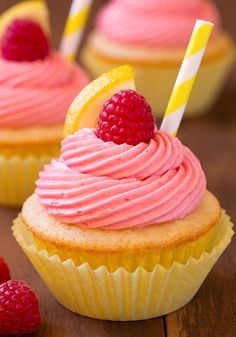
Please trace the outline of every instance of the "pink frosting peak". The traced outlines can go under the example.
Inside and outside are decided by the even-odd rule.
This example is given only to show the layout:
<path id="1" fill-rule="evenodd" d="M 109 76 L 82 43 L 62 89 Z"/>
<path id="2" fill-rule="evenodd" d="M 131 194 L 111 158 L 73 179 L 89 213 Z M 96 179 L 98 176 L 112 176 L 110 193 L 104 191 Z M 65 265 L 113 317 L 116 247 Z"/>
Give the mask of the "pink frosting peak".
<path id="1" fill-rule="evenodd" d="M 142 227 L 182 218 L 194 210 L 201 203 L 206 187 L 206 181 L 204 173 L 198 160 L 190 150 L 182 145 L 178 138 L 159 132 L 149 144 L 141 143 L 135 146 L 124 144 L 118 145 L 112 142 L 104 142 L 96 136 L 93 129 L 83 129 L 63 140 L 60 158 L 52 160 L 51 164 L 47 165 L 44 171 L 40 173 L 36 191 L 47 212 L 62 222 L 92 228 L 115 229 Z"/>
<path id="2" fill-rule="evenodd" d="M 111 0 L 108 4 L 104 6 L 97 16 L 96 26 L 99 31 L 109 38 L 121 43 L 131 44 L 146 47 L 162 47 L 166 48 L 171 47 L 181 48 L 186 46 L 188 42 L 196 20 L 197 19 L 209 20 L 215 24 L 214 30 L 214 34 L 217 34 L 220 28 L 220 20 L 218 11 L 214 4 L 207 0 L 117 0 Z"/>
<path id="3" fill-rule="evenodd" d="M 44 60 L 39 60 L 32 62 L 23 62 L 7 61 L 0 57 L 0 127 L 6 127 L 11 128 L 33 126 L 42 126 L 60 124 L 64 122 L 66 113 L 71 102 L 79 91 L 87 84 L 89 80 L 86 74 L 79 66 L 70 64 L 66 61 L 57 53 L 53 53 Z"/>

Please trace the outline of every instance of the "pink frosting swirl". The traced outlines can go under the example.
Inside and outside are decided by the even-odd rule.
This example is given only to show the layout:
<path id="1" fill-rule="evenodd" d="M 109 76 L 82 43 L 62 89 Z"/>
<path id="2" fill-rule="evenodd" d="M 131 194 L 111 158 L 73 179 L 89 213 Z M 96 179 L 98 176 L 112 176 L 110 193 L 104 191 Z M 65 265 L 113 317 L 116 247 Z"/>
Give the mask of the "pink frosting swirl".
<path id="1" fill-rule="evenodd" d="M 118 42 L 144 46 L 149 47 L 186 47 L 190 37 L 196 19 L 203 19 L 211 21 L 215 24 L 214 31 L 216 35 L 220 28 L 220 20 L 218 11 L 213 3 L 206 0 L 147 0 L 143 1 L 131 0 L 111 0 L 108 4 L 104 6 L 97 16 L 96 25 L 97 29 L 109 38 Z"/>
<path id="2" fill-rule="evenodd" d="M 83 129 L 65 139 L 62 144 L 62 149 L 60 158 L 52 160 L 51 164 L 46 166 L 44 171 L 40 173 L 36 191 L 47 212 L 55 217 L 61 222 L 93 228 L 117 229 L 147 226 L 153 224 L 179 219 L 191 212 L 200 204 L 206 189 L 206 179 L 200 164 L 198 160 L 190 150 L 182 145 L 178 138 L 159 132 L 149 144 L 141 143 L 135 146 L 124 144 L 118 145 L 112 142 L 104 142 L 96 136 L 93 129 Z"/>
<path id="3" fill-rule="evenodd" d="M 0 127 L 12 127 L 43 126 L 63 123 L 66 113 L 71 102 L 79 91 L 87 84 L 89 80 L 86 74 L 79 66 L 68 64 L 58 53 L 53 53 L 44 60 L 40 60 L 32 62 L 21 62 L 7 61 L 0 57 Z"/>

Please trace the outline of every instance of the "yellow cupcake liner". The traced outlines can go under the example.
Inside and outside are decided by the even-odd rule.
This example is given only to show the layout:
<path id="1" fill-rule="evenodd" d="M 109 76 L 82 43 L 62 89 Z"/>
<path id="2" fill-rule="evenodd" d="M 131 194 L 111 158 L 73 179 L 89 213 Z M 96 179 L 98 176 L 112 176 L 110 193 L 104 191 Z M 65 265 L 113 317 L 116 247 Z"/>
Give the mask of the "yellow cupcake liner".
<path id="1" fill-rule="evenodd" d="M 150 273 L 141 266 L 131 273 L 122 267 L 113 272 L 109 272 L 105 265 L 93 270 L 87 262 L 76 267 L 72 259 L 61 261 L 58 255 L 49 256 L 47 249 L 39 250 L 32 235 L 21 222 L 17 221 L 13 227 L 13 232 L 16 239 L 41 276 L 52 293 L 60 303 L 73 312 L 86 316 L 99 319 L 128 321 L 147 319 L 160 316 L 175 311 L 189 302 L 196 293 L 209 272 L 213 266 L 230 242 L 233 234 L 232 225 L 228 216 L 224 215 L 222 219 L 220 228 L 212 239 L 212 250 L 203 252 L 198 259 L 191 257 L 183 264 L 175 261 L 168 270 L 158 263 Z"/>
<path id="2" fill-rule="evenodd" d="M 19 155 L 15 155 L 9 156 L 0 154 L 0 204 L 7 206 L 18 206 L 22 204 L 28 196 L 32 194 L 35 188 L 35 181 L 37 180 L 39 171 L 41 171 L 46 163 L 50 162 L 51 157 L 58 154 L 59 150 L 59 144 L 57 149 L 52 152 L 45 150 L 45 154 L 40 156 L 30 155 L 23 157 Z"/>
<path id="3" fill-rule="evenodd" d="M 168 270 L 172 265 L 174 261 L 185 264 L 191 256 L 192 257 L 198 260 L 203 252 L 210 252 L 216 243 L 215 238 L 221 236 L 216 233 L 222 231 L 222 222 L 224 222 L 225 217 L 225 213 L 223 210 L 221 218 L 215 226 L 204 235 L 203 235 L 196 240 L 170 248 L 160 250 L 150 249 L 145 251 L 141 250 L 133 252 L 128 250 L 125 252 L 111 252 L 109 253 L 91 252 L 83 250 L 57 246 L 49 241 L 42 240 L 34 235 L 32 237 L 38 250 L 46 249 L 49 255 L 49 256 L 58 255 L 61 261 L 64 261 L 71 258 L 76 267 L 86 262 L 94 269 L 98 268 L 104 264 L 111 273 L 121 266 L 125 268 L 127 271 L 132 272 L 138 267 L 142 267 L 148 271 L 152 271 L 158 263 Z M 17 222 L 22 220 L 18 219 Z"/>
<path id="4" fill-rule="evenodd" d="M 16 145 L 12 145 L 14 146 L 8 145 L 0 146 L 0 154 L 6 156 L 6 157 L 19 156 L 21 157 L 32 156 L 32 155 L 37 157 L 44 156 L 45 154 L 49 155 L 53 157 L 59 153 L 60 146 L 60 142 L 58 141 L 59 142 L 48 144 L 43 144 L 35 145 L 37 144 L 30 145 L 26 144 L 22 145 L 23 144 Z"/>

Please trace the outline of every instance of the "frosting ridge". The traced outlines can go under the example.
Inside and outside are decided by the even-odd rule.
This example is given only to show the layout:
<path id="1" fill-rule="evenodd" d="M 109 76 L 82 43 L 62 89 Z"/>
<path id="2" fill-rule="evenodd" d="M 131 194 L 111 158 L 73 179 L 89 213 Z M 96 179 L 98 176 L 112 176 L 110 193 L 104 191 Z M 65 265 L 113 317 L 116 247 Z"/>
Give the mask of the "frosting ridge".
<path id="1" fill-rule="evenodd" d="M 209 20 L 215 24 L 213 35 L 216 35 L 220 29 L 220 19 L 218 11 L 214 4 L 207 0 L 148 0 L 144 1 L 134 0 L 112 0 L 101 9 L 97 17 L 96 24 L 96 28 L 106 36 L 118 42 L 143 46 L 148 47 L 165 47 L 163 48 L 174 47 L 180 48 L 186 46 L 189 40 L 196 19 Z"/>
<path id="2" fill-rule="evenodd" d="M 141 143 L 135 146 L 124 144 L 118 145 L 112 142 L 104 142 L 96 136 L 93 129 L 82 129 L 73 135 L 66 138 L 62 144 L 61 156 L 50 163 L 40 175 L 37 185 L 36 193 L 49 214 L 55 216 L 59 221 L 93 228 L 116 229 L 141 227 L 182 218 L 196 208 L 201 202 L 205 192 L 206 186 L 205 176 L 198 160 L 190 150 L 182 145 L 178 138 L 157 131 L 155 138 L 149 144 Z"/>
<path id="3" fill-rule="evenodd" d="M 82 69 L 78 66 L 69 64 L 57 53 L 53 53 L 45 59 L 32 62 L 21 62 L 7 61 L 0 57 L 0 127 L 13 127 L 42 126 L 60 124 L 64 122 L 66 112 L 71 102 L 79 91 L 87 84 L 89 79 Z"/>

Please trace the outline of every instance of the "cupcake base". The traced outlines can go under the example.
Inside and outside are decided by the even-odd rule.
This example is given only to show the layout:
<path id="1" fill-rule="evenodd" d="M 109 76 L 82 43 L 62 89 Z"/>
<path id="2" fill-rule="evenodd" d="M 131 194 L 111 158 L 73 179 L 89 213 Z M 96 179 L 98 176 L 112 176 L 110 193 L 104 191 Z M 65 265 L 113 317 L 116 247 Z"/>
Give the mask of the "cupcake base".
<path id="1" fill-rule="evenodd" d="M 122 267 L 113 272 L 109 272 L 105 265 L 93 270 L 87 262 L 76 267 L 72 259 L 62 261 L 57 254 L 50 256 L 46 249 L 38 249 L 34 239 L 19 217 L 13 227 L 13 233 L 16 239 L 37 270 L 52 293 L 60 303 L 73 312 L 86 316 L 99 319 L 124 321 L 148 319 L 167 314 L 180 308 L 189 302 L 196 293 L 207 275 L 217 260 L 229 243 L 233 234 L 232 225 L 228 216 L 223 213 L 218 229 L 212 239 L 212 250 L 208 252 L 203 252 L 198 259 L 192 257 L 184 264 L 175 261 L 168 269 L 157 263 L 151 272 L 139 266 L 134 272 L 129 272 Z"/>

